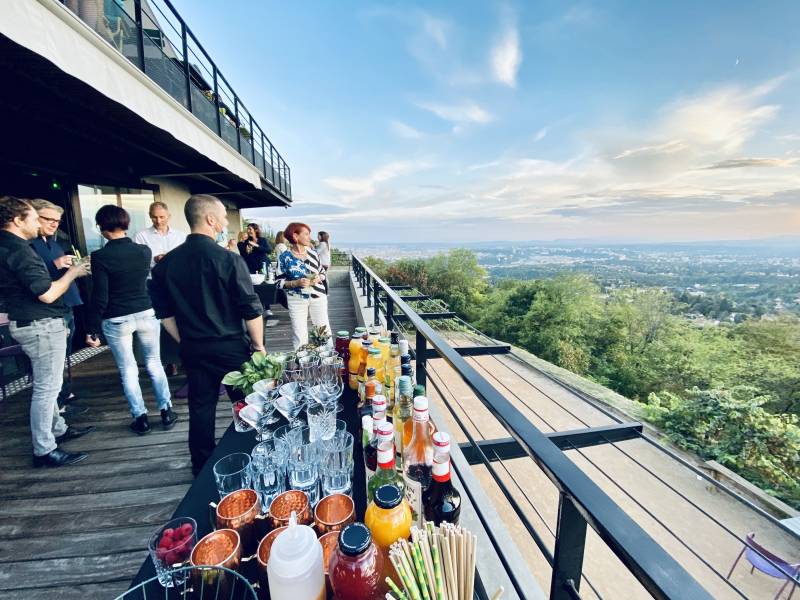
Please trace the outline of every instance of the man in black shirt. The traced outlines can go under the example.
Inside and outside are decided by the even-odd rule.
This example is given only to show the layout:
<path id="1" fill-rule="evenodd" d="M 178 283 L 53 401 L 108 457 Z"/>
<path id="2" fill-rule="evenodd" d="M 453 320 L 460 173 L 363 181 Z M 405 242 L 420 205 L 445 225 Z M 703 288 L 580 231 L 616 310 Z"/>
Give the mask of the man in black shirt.
<path id="1" fill-rule="evenodd" d="M 67 310 L 62 297 L 74 280 L 88 274 L 88 263 L 71 265 L 60 279 L 52 281 L 46 266 L 30 245 L 29 241 L 37 236 L 39 228 L 38 215 L 28 202 L 6 195 L 0 199 L 0 294 L 9 316 L 11 336 L 18 342 L 31 362 L 33 375 L 33 390 L 31 400 L 30 419 L 33 442 L 33 467 L 47 466 L 55 467 L 78 462 L 87 457 L 86 453 L 68 453 L 58 448 L 58 443 L 79 437 L 91 431 L 94 427 L 79 428 L 68 426 L 58 412 L 56 401 L 62 385 L 68 331 L 64 319 Z"/>
<path id="2" fill-rule="evenodd" d="M 227 228 L 226 208 L 216 197 L 205 195 L 196 195 L 189 198 L 184 210 L 191 232 L 185 243 L 171 251 L 153 268 L 151 291 L 154 307 L 165 328 L 180 344 L 181 360 L 187 372 L 189 417 L 189 443 L 194 475 L 198 473 L 214 449 L 216 406 L 222 379 L 227 372 L 238 369 L 250 356 L 250 350 L 264 353 L 262 306 L 254 290 L 246 264 L 240 256 L 215 244 L 216 235 Z M 249 346 L 244 334 L 243 319 L 250 339 Z"/>

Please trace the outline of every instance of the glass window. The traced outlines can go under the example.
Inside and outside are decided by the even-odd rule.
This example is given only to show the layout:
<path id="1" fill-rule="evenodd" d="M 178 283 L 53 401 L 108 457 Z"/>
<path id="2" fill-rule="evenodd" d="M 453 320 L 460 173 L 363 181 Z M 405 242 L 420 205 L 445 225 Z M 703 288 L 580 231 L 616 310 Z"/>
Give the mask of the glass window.
<path id="1" fill-rule="evenodd" d="M 121 206 L 130 214 L 129 236 L 133 237 L 137 232 L 150 226 L 148 211 L 150 205 L 155 199 L 155 193 L 151 190 L 146 190 L 90 185 L 78 185 L 78 194 L 80 218 L 86 251 L 90 253 L 101 248 L 105 242 L 95 224 L 94 218 L 97 211 L 102 205 L 111 204 Z"/>

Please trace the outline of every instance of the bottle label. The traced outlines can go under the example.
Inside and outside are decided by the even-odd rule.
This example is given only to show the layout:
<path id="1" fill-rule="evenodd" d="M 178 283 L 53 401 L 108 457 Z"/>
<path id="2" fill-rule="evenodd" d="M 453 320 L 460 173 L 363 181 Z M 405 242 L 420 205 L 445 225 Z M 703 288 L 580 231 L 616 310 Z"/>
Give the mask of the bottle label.
<path id="1" fill-rule="evenodd" d="M 432 472 L 433 479 L 437 481 L 442 482 L 450 480 L 450 463 L 448 459 L 447 461 L 443 462 L 438 462 L 434 461 L 433 465 Z"/>
<path id="2" fill-rule="evenodd" d="M 394 444 L 380 444 L 378 450 L 377 462 L 380 468 L 386 469 L 390 469 L 394 468 L 395 462 Z"/>
<path id="3" fill-rule="evenodd" d="M 419 525 L 422 517 L 422 499 L 423 491 L 421 482 L 417 481 L 406 476 L 404 476 L 405 488 L 405 496 L 411 508 L 413 521 Z"/>

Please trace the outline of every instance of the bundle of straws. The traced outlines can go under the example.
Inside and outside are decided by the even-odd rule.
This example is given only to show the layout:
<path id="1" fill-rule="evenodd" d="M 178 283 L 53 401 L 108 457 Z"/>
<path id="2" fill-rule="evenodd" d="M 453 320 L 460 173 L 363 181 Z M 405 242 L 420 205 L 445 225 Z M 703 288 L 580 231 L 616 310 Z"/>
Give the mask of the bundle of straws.
<path id="1" fill-rule="evenodd" d="M 412 527 L 412 544 L 403 538 L 391 545 L 389 557 L 403 585 L 397 585 L 390 577 L 385 579 L 392 592 L 386 594 L 386 600 L 471 600 L 473 595 L 476 560 L 476 547 L 477 537 L 461 527 L 446 523 L 437 528 L 432 523 L 426 522 L 424 528 Z"/>

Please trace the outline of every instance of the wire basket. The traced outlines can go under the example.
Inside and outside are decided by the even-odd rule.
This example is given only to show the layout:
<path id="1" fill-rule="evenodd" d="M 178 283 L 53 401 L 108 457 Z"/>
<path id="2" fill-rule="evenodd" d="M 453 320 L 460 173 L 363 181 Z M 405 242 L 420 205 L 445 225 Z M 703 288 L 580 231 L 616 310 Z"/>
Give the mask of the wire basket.
<path id="1" fill-rule="evenodd" d="M 164 587 L 157 576 L 142 583 L 120 595 L 114 600 L 213 600 L 257 600 L 257 593 L 251 584 L 241 575 L 235 571 L 221 567 L 198 566 L 194 567 L 190 566 L 169 571 L 170 582 L 176 583 L 171 587 Z"/>

